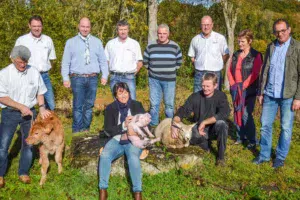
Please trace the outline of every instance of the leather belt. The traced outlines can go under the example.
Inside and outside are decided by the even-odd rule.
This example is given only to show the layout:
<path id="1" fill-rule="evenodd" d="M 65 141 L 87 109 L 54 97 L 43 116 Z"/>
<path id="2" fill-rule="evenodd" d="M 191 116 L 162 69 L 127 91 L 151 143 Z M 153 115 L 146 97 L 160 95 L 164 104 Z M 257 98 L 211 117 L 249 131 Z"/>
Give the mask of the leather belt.
<path id="1" fill-rule="evenodd" d="M 134 75 L 135 73 L 134 72 L 130 73 L 124 72 L 117 72 L 111 71 L 110 73 L 113 75 L 125 76 L 128 75 Z"/>
<path id="2" fill-rule="evenodd" d="M 84 77 L 85 78 L 98 76 L 98 73 L 86 74 L 79 74 L 73 73 L 69 75 L 71 76 L 69 77 Z"/>

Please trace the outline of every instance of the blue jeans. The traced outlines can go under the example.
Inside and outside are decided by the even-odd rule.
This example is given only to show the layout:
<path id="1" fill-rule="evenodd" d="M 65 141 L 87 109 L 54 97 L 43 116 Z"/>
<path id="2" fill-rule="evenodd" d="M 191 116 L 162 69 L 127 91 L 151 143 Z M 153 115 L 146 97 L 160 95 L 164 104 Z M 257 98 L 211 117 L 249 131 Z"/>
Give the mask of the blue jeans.
<path id="1" fill-rule="evenodd" d="M 127 158 L 127 161 L 129 169 L 130 176 L 132 183 L 133 189 L 132 187 L 133 192 L 141 192 L 142 190 L 142 174 L 139 156 L 141 155 L 142 149 L 140 149 L 134 146 L 130 143 L 122 145 L 115 139 L 113 138 L 108 141 L 103 150 L 101 153 L 99 163 L 99 188 L 102 189 L 107 189 L 110 175 L 111 167 L 111 163 L 116 159 L 125 154 Z"/>
<path id="2" fill-rule="evenodd" d="M 50 110 L 54 110 L 55 108 L 55 101 L 52 85 L 50 80 L 49 73 L 47 72 L 43 72 L 45 73 L 41 73 L 42 78 L 47 89 L 47 91 L 44 95 L 45 102 L 46 108 Z"/>
<path id="3" fill-rule="evenodd" d="M 202 90 L 202 78 L 205 73 L 213 73 L 217 75 L 218 88 L 216 88 L 220 90 L 222 89 L 221 76 L 221 71 L 209 71 L 205 70 L 203 71 L 195 70 L 194 81 L 194 93 Z"/>
<path id="4" fill-rule="evenodd" d="M 122 75 L 118 75 L 112 74 L 110 78 L 110 85 L 111 91 L 113 91 L 113 87 L 116 83 L 123 82 L 127 83 L 127 84 L 129 88 L 131 99 L 136 100 L 136 83 L 135 76 L 134 74 L 126 75 L 127 74 Z"/>
<path id="5" fill-rule="evenodd" d="M 72 129 L 73 133 L 89 130 L 92 119 L 92 109 L 94 105 L 98 83 L 98 78 L 97 76 L 91 77 L 78 77 L 74 76 L 76 77 L 71 77 L 71 84 L 73 95 L 73 120 Z"/>
<path id="6" fill-rule="evenodd" d="M 272 131 L 273 123 L 275 119 L 278 108 L 280 106 L 280 116 L 281 130 L 279 139 L 276 150 L 276 158 L 283 160 L 285 159 L 289 151 L 292 133 L 293 123 L 294 117 L 294 113 L 292 109 L 293 98 L 286 99 L 278 98 L 274 98 L 264 95 L 263 107 L 261 119 L 261 137 L 260 144 L 261 150 L 259 155 L 261 159 L 266 160 L 270 160 L 272 144 Z"/>
<path id="7" fill-rule="evenodd" d="M 242 127 L 236 126 L 237 130 L 237 140 L 239 141 L 243 141 L 247 140 L 252 144 L 256 144 L 256 130 L 254 121 L 253 116 L 252 114 L 255 106 L 256 96 L 251 96 L 246 98 L 245 103 L 244 112 L 242 118 Z"/>
<path id="8" fill-rule="evenodd" d="M 159 122 L 159 117 L 160 103 L 163 95 L 164 100 L 165 110 L 165 114 L 167 118 L 173 118 L 174 112 L 174 101 L 175 97 L 176 81 L 162 81 L 149 77 L 150 99 L 150 109 L 151 121 L 150 126 L 157 126 Z"/>
<path id="9" fill-rule="evenodd" d="M 19 162 L 19 168 L 18 172 L 19 176 L 22 175 L 28 175 L 32 163 L 33 155 L 32 150 L 32 146 L 27 144 L 25 140 L 28 136 L 31 125 L 31 116 L 22 117 L 20 111 L 4 108 L 1 113 L 0 136 L 0 176 L 3 177 L 6 172 L 8 161 L 8 150 L 18 125 L 20 125 L 21 135 L 22 133 L 22 139 L 21 154 Z M 35 117 L 37 112 L 33 109 L 31 109 Z"/>

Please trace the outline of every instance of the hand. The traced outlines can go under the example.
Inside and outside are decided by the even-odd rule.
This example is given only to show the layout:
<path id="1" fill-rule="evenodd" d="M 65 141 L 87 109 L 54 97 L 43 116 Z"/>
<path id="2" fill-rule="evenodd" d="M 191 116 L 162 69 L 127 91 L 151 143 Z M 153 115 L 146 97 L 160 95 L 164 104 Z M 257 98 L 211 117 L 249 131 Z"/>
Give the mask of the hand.
<path id="1" fill-rule="evenodd" d="M 300 100 L 298 100 L 294 99 L 293 101 L 292 110 L 295 111 L 300 109 Z"/>
<path id="2" fill-rule="evenodd" d="M 44 107 L 40 107 L 39 110 L 40 116 L 41 114 L 42 119 L 44 119 L 50 116 L 51 114 L 51 112 L 45 108 Z"/>
<path id="3" fill-rule="evenodd" d="M 27 115 L 33 116 L 33 112 L 29 109 L 31 108 L 26 107 L 28 106 L 22 105 L 20 109 L 21 114 L 24 118 L 24 116 L 29 116 Z"/>
<path id="4" fill-rule="evenodd" d="M 127 116 L 125 120 L 125 127 L 128 127 L 128 125 L 131 121 L 133 117 L 134 116 Z"/>
<path id="5" fill-rule="evenodd" d="M 177 139 L 179 134 L 178 133 L 178 128 L 173 126 L 172 124 L 171 127 L 171 136 L 173 139 Z"/>
<path id="6" fill-rule="evenodd" d="M 63 84 L 65 88 L 70 88 L 71 84 L 70 85 L 70 81 L 64 81 Z"/>
<path id="7" fill-rule="evenodd" d="M 198 127 L 198 131 L 201 136 L 205 136 L 207 134 L 204 132 L 205 126 L 206 125 L 202 122 Z"/>
<path id="8" fill-rule="evenodd" d="M 101 78 L 101 83 L 102 85 L 106 85 L 107 81 L 107 79 Z"/>
<path id="9" fill-rule="evenodd" d="M 263 103 L 263 95 L 259 95 L 261 96 L 258 96 L 259 104 L 262 105 Z"/>

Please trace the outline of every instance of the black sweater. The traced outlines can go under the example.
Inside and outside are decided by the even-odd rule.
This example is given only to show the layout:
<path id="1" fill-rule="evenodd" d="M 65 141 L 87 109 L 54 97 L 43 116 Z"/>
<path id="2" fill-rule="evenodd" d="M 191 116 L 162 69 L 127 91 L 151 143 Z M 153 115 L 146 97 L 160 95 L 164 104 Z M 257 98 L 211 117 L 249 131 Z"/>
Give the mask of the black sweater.
<path id="1" fill-rule="evenodd" d="M 204 96 L 203 92 L 201 91 L 191 94 L 183 106 L 180 107 L 175 115 L 176 116 L 180 117 L 180 119 L 191 116 L 192 113 L 194 113 L 193 117 L 193 121 L 196 122 L 201 123 L 202 121 L 211 117 L 215 117 L 217 121 L 218 120 L 224 120 L 224 121 L 229 117 L 230 111 L 229 103 L 228 103 L 226 94 L 221 91 L 217 90 L 215 90 L 213 96 L 208 98 Z"/>

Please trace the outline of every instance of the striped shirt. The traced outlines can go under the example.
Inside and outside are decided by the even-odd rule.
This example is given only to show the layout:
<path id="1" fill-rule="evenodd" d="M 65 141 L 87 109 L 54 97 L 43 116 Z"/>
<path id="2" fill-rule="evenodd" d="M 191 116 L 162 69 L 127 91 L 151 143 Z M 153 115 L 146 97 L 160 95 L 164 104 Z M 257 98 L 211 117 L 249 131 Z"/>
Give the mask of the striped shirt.
<path id="1" fill-rule="evenodd" d="M 150 43 L 147 47 L 144 53 L 144 57 L 143 60 L 144 66 L 148 69 L 149 73 L 149 77 L 163 81 L 176 81 L 176 70 L 181 66 L 182 62 L 182 53 L 180 48 L 178 44 L 173 41 L 170 40 L 169 43 L 165 44 L 160 44 L 156 42 Z"/>

